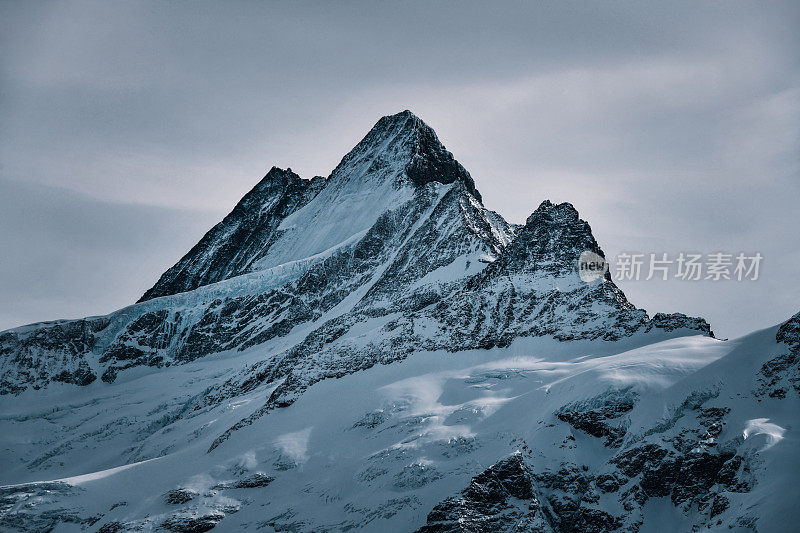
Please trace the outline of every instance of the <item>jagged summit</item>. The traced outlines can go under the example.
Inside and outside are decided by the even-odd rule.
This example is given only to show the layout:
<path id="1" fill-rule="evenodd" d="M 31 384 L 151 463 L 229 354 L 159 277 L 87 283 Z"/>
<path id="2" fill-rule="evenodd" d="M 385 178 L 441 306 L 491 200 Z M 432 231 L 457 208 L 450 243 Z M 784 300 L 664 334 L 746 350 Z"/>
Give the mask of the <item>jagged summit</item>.
<path id="1" fill-rule="evenodd" d="M 432 129 L 409 110 L 380 119 L 367 134 L 342 160 L 327 179 L 321 177 L 305 180 L 290 170 L 275 167 L 237 204 L 235 208 L 177 263 L 162 275 L 159 280 L 139 301 L 188 291 L 250 272 L 262 271 L 325 254 L 355 238 L 374 224 L 380 214 L 397 207 L 429 183 L 451 184 L 457 182 L 480 203 L 481 198 L 470 175 L 443 146 Z"/>
<path id="2" fill-rule="evenodd" d="M 531 222 L 534 219 L 547 217 L 552 219 L 577 220 L 579 216 L 577 209 L 570 202 L 564 202 L 557 204 L 548 199 L 544 199 L 540 204 L 535 211 L 531 213 L 526 221 L 526 224 Z"/>
<path id="3" fill-rule="evenodd" d="M 578 212 L 572 204 L 565 202 L 557 205 L 546 199 L 528 218 L 525 225 L 518 231 L 516 237 L 502 258 L 493 268 L 508 271 L 525 271 L 549 275 L 561 275 L 575 271 L 575 265 L 581 253 L 588 250 L 603 255 L 601 250 L 592 233 L 590 225 L 584 220 L 580 219 Z"/>
<path id="4" fill-rule="evenodd" d="M 343 159 L 331 176 L 338 176 L 359 163 L 368 163 L 373 170 L 396 164 L 414 186 L 420 187 L 431 182 L 449 184 L 458 181 L 462 182 L 472 195 L 481 200 L 481 196 L 475 187 L 472 177 L 439 140 L 434 130 L 408 109 L 399 113 L 382 117 L 368 133 Z"/>
<path id="5" fill-rule="evenodd" d="M 177 263 L 163 274 L 156 284 L 143 295 L 139 302 L 157 297 L 184 292 L 247 272 L 252 262 L 260 257 L 268 247 L 277 227 L 284 218 L 313 199 L 324 185 L 326 179 L 318 177 L 308 180 L 302 179 L 289 168 L 284 170 L 274 166 L 251 191 L 247 193 L 227 216 L 215 226 Z"/>

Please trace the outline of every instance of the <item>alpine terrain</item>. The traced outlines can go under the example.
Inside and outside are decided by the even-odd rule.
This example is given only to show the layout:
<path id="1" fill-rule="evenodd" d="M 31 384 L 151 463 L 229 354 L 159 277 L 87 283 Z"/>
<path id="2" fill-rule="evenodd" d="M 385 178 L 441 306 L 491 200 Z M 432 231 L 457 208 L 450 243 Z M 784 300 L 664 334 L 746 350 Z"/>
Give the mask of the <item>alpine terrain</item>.
<path id="1" fill-rule="evenodd" d="M 680 314 L 650 314 L 630 303 L 608 275 L 586 283 L 578 276 L 577 257 L 584 251 L 603 253 L 590 228 L 571 204 L 543 201 L 521 226 L 486 208 L 471 176 L 418 117 L 407 111 L 382 118 L 328 176 L 305 180 L 289 169 L 274 168 L 135 304 L 105 316 L 33 324 L 0 333 L 0 528 L 4 531 L 386 531 L 397 532 L 773 531 L 800 530 L 796 479 L 800 469 L 800 313 L 779 325 L 732 340 L 717 340 L 705 320 Z"/>

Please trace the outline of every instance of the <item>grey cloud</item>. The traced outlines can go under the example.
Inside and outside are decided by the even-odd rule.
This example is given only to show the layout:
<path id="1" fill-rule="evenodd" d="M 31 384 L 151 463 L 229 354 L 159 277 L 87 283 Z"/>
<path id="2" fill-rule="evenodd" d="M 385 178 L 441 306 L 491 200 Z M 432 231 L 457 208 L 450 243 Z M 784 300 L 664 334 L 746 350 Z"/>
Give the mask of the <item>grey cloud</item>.
<path id="1" fill-rule="evenodd" d="M 221 213 L 171 209 L 140 205 L 103 202 L 63 189 L 0 179 L 0 248 L 3 252 L 0 261 L 0 330 L 31 322 L 103 314 L 130 304 L 153 283 L 158 276 L 192 246 L 219 217 Z"/>
<path id="2" fill-rule="evenodd" d="M 85 291 L 86 306 L 104 310 L 136 298 L 146 280 L 127 281 L 130 271 L 105 258 L 105 291 L 95 291 L 74 248 L 108 246 L 115 257 L 152 264 L 149 282 L 202 233 L 192 220 L 214 223 L 196 212 L 226 213 L 271 165 L 289 166 L 307 177 L 327 174 L 380 116 L 409 108 L 429 123 L 474 177 L 488 206 L 519 223 L 545 198 L 573 202 L 592 225 L 605 251 L 760 250 L 765 254 L 765 277 L 755 285 L 632 284 L 625 288 L 637 304 L 654 311 L 681 310 L 705 315 L 725 336 L 772 324 L 796 311 L 800 285 L 792 280 L 800 188 L 800 7 L 792 2 L 491 3 L 279 3 L 21 2 L 0 4 L 0 177 L 77 191 L 100 220 L 122 204 L 150 205 L 162 223 L 152 231 L 162 237 L 150 248 L 137 248 L 136 226 L 115 225 L 119 245 L 75 229 L 90 219 L 62 224 L 64 262 L 77 261 L 70 274 L 39 270 L 36 279 L 42 295 L 55 294 L 73 284 Z M 3 225 L 1 238 L 19 240 L 16 256 L 8 261 L 0 286 L 14 286 L 15 299 L 32 302 L 13 276 L 41 253 L 27 244 L 32 229 Z M 26 304 L 37 318 L 57 316 L 52 304 Z"/>

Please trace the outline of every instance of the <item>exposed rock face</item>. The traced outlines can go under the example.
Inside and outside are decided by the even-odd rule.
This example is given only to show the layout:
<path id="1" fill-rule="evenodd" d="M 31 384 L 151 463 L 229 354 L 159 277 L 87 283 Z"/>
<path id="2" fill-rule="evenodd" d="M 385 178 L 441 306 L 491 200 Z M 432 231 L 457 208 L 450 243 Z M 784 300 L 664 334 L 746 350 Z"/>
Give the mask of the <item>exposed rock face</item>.
<path id="1" fill-rule="evenodd" d="M 659 328 L 668 331 L 673 331 L 677 329 L 684 329 L 695 330 L 711 337 L 715 337 L 709 325 L 704 319 L 696 317 L 689 317 L 684 314 L 680 313 L 667 314 L 663 313 L 656 313 L 648 326 L 648 331 L 654 328 Z"/>
<path id="2" fill-rule="evenodd" d="M 709 526 L 742 526 L 748 519 L 735 515 L 720 518 L 737 497 L 752 490 L 755 485 L 755 458 L 739 437 L 720 440 L 730 409 L 710 406 L 715 396 L 692 394 L 676 409 L 671 419 L 653 426 L 629 439 L 624 425 L 609 431 L 609 423 L 629 414 L 636 407 L 636 396 L 625 390 L 612 390 L 598 397 L 565 405 L 555 413 L 555 418 L 603 442 L 609 449 L 600 462 L 589 452 L 593 466 L 574 462 L 575 437 L 568 438 L 563 446 L 540 450 L 523 445 L 523 451 L 502 460 L 471 480 L 470 486 L 459 495 L 446 499 L 434 507 L 420 531 L 548 531 L 571 532 L 638 531 L 643 524 L 644 510 L 650 499 L 665 498 L 679 511 L 691 515 L 697 528 Z M 746 516 L 747 508 L 737 510 Z"/>
<path id="3" fill-rule="evenodd" d="M 474 182 L 470 175 L 444 146 L 440 143 L 436 134 L 429 126 L 409 111 L 405 111 L 396 115 L 382 119 L 387 121 L 386 130 L 399 124 L 403 127 L 412 127 L 416 133 L 410 142 L 413 146 L 413 155 L 410 163 L 406 168 L 406 175 L 417 188 L 434 181 L 444 184 L 449 184 L 457 181 L 462 183 L 470 194 L 479 201 L 483 200 L 475 187 Z"/>
<path id="4" fill-rule="evenodd" d="M 109 321 L 103 318 L 59 322 L 25 327 L 0 333 L 0 367 L 2 374 L 0 381 L 0 394 L 17 393 L 29 387 L 36 389 L 47 385 L 50 380 L 79 385 L 86 385 L 94 381 L 97 377 L 87 359 L 96 344 L 98 335 L 107 326 Z"/>
<path id="5" fill-rule="evenodd" d="M 531 273 L 543 277 L 562 277 L 575 274 L 577 261 L 581 253 L 587 250 L 602 255 L 602 251 L 593 236 L 589 224 L 580 218 L 574 207 L 568 203 L 554 204 L 546 199 L 528 218 L 525 225 L 518 233 L 507 254 L 487 271 L 486 276 L 490 277 L 493 273 L 503 272 L 507 275 L 526 273 Z"/>
<path id="6" fill-rule="evenodd" d="M 261 487 L 265 487 L 271 484 L 276 479 L 262 472 L 257 472 L 247 477 L 230 483 L 221 484 L 215 487 L 221 489 L 243 489 Z"/>
<path id="7" fill-rule="evenodd" d="M 185 489 L 173 489 L 165 495 L 164 499 L 167 504 L 175 505 L 179 505 L 184 504 L 192 500 L 197 496 L 196 492 Z"/>
<path id="8" fill-rule="evenodd" d="M 233 211 L 207 233 L 179 262 L 164 273 L 156 284 L 143 295 L 139 302 L 154 298 L 188 291 L 248 272 L 252 264 L 262 256 L 275 239 L 278 226 L 284 218 L 309 202 L 323 188 L 325 180 L 319 176 L 309 181 L 302 179 L 290 169 L 283 170 L 274 166 L 259 183 L 234 207 Z"/>
<path id="9" fill-rule="evenodd" d="M 202 533 L 212 529 L 225 517 L 224 513 L 218 512 L 214 512 L 199 516 L 185 515 L 176 515 L 162 522 L 161 527 L 167 530 L 177 533 Z"/>
<path id="10" fill-rule="evenodd" d="M 449 191 L 431 212 L 431 218 L 406 240 L 389 268 L 350 312 L 327 321 L 278 359 L 261 362 L 203 397 L 203 405 L 235 396 L 258 385 L 283 379 L 263 408 L 230 429 L 236 431 L 273 409 L 290 405 L 309 386 L 322 379 L 341 376 L 353 371 L 401 359 L 415 350 L 441 349 L 454 351 L 508 346 L 514 338 L 550 335 L 560 340 L 595 339 L 616 340 L 668 324 L 699 327 L 701 332 L 711 331 L 704 319 L 679 319 L 676 324 L 665 314 L 656 325 L 648 320 L 646 312 L 633 307 L 609 278 L 586 284 L 579 279 L 576 268 L 578 257 L 583 250 L 600 250 L 588 226 L 570 204 L 543 203 L 505 248 L 504 239 L 486 240 L 494 233 L 488 219 L 461 187 Z M 473 250 L 498 255 L 496 260 L 475 274 L 426 287 L 416 282 L 438 269 L 457 262 L 458 256 Z M 368 321 L 377 324 L 370 338 L 349 338 L 347 331 Z M 435 250 L 436 263 L 428 256 L 422 261 L 417 260 L 419 249 Z M 230 436 L 229 429 L 212 445 L 211 451 Z M 469 220 L 468 231 L 450 221 Z M 404 288 L 417 283 L 417 289 Z"/>
<path id="11" fill-rule="evenodd" d="M 612 433 L 614 445 L 623 448 L 610 456 L 598 467 L 591 468 L 566 461 L 561 462 L 558 470 L 546 470 L 534 473 L 535 486 L 550 510 L 548 518 L 557 531 L 579 531 L 638 530 L 642 524 L 643 508 L 651 498 L 669 498 L 671 504 L 686 513 L 699 512 L 695 519 L 698 527 L 723 524 L 718 516 L 729 507 L 731 494 L 747 493 L 755 485 L 753 457 L 743 444 L 740 436 L 719 442 L 730 409 L 705 406 L 715 400 L 714 394 L 691 394 L 674 412 L 672 418 L 651 427 L 632 438 L 627 438 L 627 427 Z M 600 398 L 566 406 L 556 413 L 556 417 L 594 437 L 608 441 L 608 426 L 597 418 L 617 418 L 633 409 L 632 397 L 624 391 L 612 391 Z M 728 517 L 730 526 L 739 525 L 737 519 Z M 618 513 L 607 513 L 611 507 L 621 509 Z M 594 406 L 592 410 L 584 410 L 587 405 Z"/>
<path id="12" fill-rule="evenodd" d="M 776 341 L 787 345 L 791 348 L 796 350 L 800 345 L 800 313 L 798 313 L 781 325 L 776 334 Z"/>
<path id="13" fill-rule="evenodd" d="M 459 495 L 445 500 L 436 506 L 427 516 L 427 524 L 419 529 L 419 533 L 472 532 L 477 533 L 487 531 L 499 532 L 532 531 L 545 531 L 539 503 L 533 491 L 531 478 L 521 454 L 517 453 L 498 462 L 473 478 L 468 488 Z"/>
<path id="14" fill-rule="evenodd" d="M 559 420 L 566 422 L 576 429 L 583 431 L 594 437 L 604 439 L 604 445 L 610 447 L 618 447 L 622 442 L 622 438 L 626 432 L 624 422 L 619 419 L 634 408 L 636 394 L 628 390 L 621 391 L 612 391 L 592 399 L 573 403 L 563 407 L 555 414 Z"/>
<path id="15" fill-rule="evenodd" d="M 39 499 L 56 496 L 68 497 L 80 492 L 80 489 L 63 482 L 46 482 L 0 487 L 0 516 L 2 516 L 2 528 L 10 530 L 28 532 L 52 531 L 57 525 L 69 524 L 75 527 L 86 528 L 97 522 L 100 516 L 88 516 L 79 509 L 59 508 L 52 509 L 40 514 L 32 514 L 28 510 L 34 507 Z"/>
<path id="16" fill-rule="evenodd" d="M 781 325 L 776 334 L 776 341 L 780 344 L 787 346 L 788 350 L 764 363 L 760 369 L 758 386 L 755 391 L 756 395 L 762 397 L 766 395 L 773 398 L 785 398 L 790 393 L 800 394 L 800 312 Z"/>

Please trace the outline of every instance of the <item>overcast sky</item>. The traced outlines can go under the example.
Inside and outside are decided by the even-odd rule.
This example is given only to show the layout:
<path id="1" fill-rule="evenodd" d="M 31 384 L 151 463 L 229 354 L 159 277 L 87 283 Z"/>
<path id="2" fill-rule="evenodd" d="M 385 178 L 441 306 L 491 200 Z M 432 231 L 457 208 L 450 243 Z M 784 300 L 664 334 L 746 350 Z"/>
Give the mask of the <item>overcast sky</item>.
<path id="1" fill-rule="evenodd" d="M 761 252 L 764 258 L 758 282 L 629 281 L 621 284 L 632 303 L 651 311 L 679 311 L 706 317 L 720 337 L 735 336 L 785 320 L 800 309 L 800 5 L 796 2 L 579 3 L 319 2 L 0 2 L 0 329 L 37 321 L 106 313 L 135 301 L 273 166 L 290 167 L 302 176 L 326 175 L 381 116 L 409 108 L 426 121 L 473 176 L 487 206 L 520 223 L 545 199 L 573 202 L 609 257 L 622 252 Z"/>

